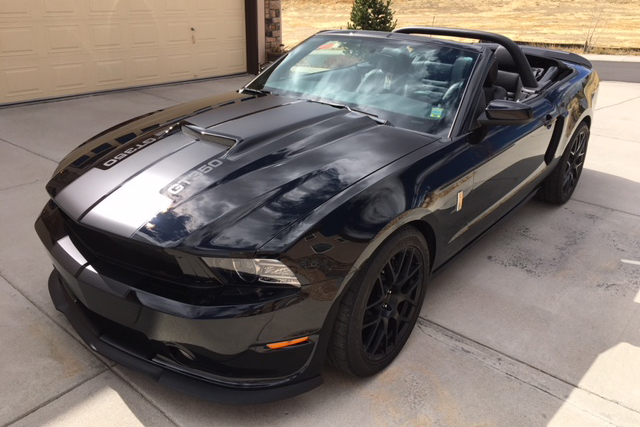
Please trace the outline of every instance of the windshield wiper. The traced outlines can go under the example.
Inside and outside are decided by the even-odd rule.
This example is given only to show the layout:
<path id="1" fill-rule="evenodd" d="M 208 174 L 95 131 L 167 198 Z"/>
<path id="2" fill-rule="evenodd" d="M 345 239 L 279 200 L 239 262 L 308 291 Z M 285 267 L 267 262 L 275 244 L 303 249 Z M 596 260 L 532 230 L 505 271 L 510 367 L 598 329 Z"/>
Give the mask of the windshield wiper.
<path id="1" fill-rule="evenodd" d="M 243 87 L 237 92 L 241 93 L 245 93 L 246 92 L 261 95 L 271 94 L 271 92 L 269 91 L 256 89 L 247 87 Z"/>
<path id="2" fill-rule="evenodd" d="M 305 99 L 306 101 L 320 104 L 330 106 L 336 108 L 345 109 L 349 111 L 361 113 L 371 117 L 377 122 L 381 124 L 392 124 L 388 120 L 382 119 L 377 115 L 363 110 L 351 107 L 347 105 L 336 103 L 316 100 L 310 99 Z"/>

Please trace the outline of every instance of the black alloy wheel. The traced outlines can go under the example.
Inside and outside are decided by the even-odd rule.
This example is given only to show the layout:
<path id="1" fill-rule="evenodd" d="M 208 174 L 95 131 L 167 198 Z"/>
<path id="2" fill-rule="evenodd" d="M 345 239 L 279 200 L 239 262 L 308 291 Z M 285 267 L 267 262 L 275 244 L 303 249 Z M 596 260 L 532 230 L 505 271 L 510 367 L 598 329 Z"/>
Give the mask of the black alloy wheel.
<path id="1" fill-rule="evenodd" d="M 569 149 L 569 154 L 566 160 L 563 164 L 563 179 L 562 190 L 564 195 L 568 195 L 567 198 L 572 194 L 577 185 L 577 183 L 582 171 L 586 154 L 586 150 L 588 135 L 588 128 L 582 127 L 579 133 L 573 137 Z"/>
<path id="2" fill-rule="evenodd" d="M 328 352 L 329 360 L 336 367 L 348 373 L 361 377 L 369 376 L 381 371 L 393 361 L 407 341 L 416 323 L 423 301 L 430 269 L 428 245 L 423 235 L 414 227 L 405 226 L 390 236 L 376 251 L 360 270 L 349 286 L 340 304 Z"/>
<path id="3" fill-rule="evenodd" d="M 590 132 L 587 123 L 582 122 L 575 131 L 564 152 L 559 162 L 551 173 L 544 181 L 538 195 L 539 198 L 547 202 L 555 204 L 562 204 L 569 200 L 576 188 L 583 169 L 587 151 Z"/>
<path id="4" fill-rule="evenodd" d="M 418 305 L 419 291 L 424 278 L 422 257 L 417 248 L 413 247 L 408 247 L 401 250 L 390 258 L 378 276 L 370 293 L 365 310 L 362 325 L 362 340 L 366 357 L 372 361 L 380 360 L 390 353 L 398 343 L 402 342 L 413 326 L 411 322 Z"/>

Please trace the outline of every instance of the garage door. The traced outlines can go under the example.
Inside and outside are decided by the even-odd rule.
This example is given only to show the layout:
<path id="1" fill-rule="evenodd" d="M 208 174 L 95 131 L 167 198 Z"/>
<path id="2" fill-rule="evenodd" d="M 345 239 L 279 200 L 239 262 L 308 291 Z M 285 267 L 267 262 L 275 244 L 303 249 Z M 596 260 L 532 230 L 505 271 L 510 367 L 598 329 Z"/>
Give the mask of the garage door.
<path id="1" fill-rule="evenodd" d="M 137 86 L 232 74 L 246 71 L 246 56 L 244 0 L 1 0 L 0 5 L 0 104 Z"/>

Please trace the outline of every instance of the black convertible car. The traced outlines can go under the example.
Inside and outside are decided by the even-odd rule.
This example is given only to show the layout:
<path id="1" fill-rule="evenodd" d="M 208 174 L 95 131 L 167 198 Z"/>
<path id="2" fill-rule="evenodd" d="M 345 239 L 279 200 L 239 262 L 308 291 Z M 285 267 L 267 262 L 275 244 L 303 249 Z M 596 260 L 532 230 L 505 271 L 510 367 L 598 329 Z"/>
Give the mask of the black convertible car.
<path id="1" fill-rule="evenodd" d="M 512 40 L 492 33 L 436 28 L 406 28 L 391 32 L 326 31 L 309 38 L 237 92 L 191 102 L 138 117 L 99 134 L 78 147 L 62 161 L 46 188 L 51 197 L 35 225 L 54 263 L 48 286 L 53 302 L 92 349 L 121 364 L 146 373 L 162 384 L 220 402 L 260 403 L 285 398 L 319 386 L 324 360 L 355 376 L 370 376 L 385 368 L 398 355 L 416 323 L 430 276 L 514 209 L 535 195 L 558 205 L 572 197 L 583 167 L 599 80 L 589 61 L 575 54 L 516 45 Z M 448 41 L 423 35 L 441 35 L 480 40 L 479 44 Z"/>

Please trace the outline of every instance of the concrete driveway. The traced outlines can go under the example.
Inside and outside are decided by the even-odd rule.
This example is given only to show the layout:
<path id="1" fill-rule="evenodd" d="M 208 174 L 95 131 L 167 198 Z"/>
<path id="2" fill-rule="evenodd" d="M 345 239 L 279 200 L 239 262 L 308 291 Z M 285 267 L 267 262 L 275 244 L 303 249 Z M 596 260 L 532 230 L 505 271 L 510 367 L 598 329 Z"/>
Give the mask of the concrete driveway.
<path id="1" fill-rule="evenodd" d="M 640 84 L 603 82 L 583 178 L 572 200 L 560 208 L 532 201 L 454 262 L 448 269 L 432 281 L 418 326 L 398 360 L 382 374 L 368 380 L 355 380 L 326 367 L 324 385 L 310 393 L 278 403 L 253 407 L 230 407 L 217 405 L 165 389 L 145 377 L 100 358 L 87 349 L 50 301 L 46 287 L 50 264 L 32 226 L 47 197 L 43 188 L 55 165 L 72 148 L 99 131 L 138 114 L 209 94 L 240 87 L 249 77 L 237 78 L 126 92 L 0 110 L 0 334 L 0 425 L 25 426 L 56 425 L 100 426 L 305 425 L 566 426 L 640 426 L 640 234 L 640 133 L 636 122 L 640 104 Z"/>

